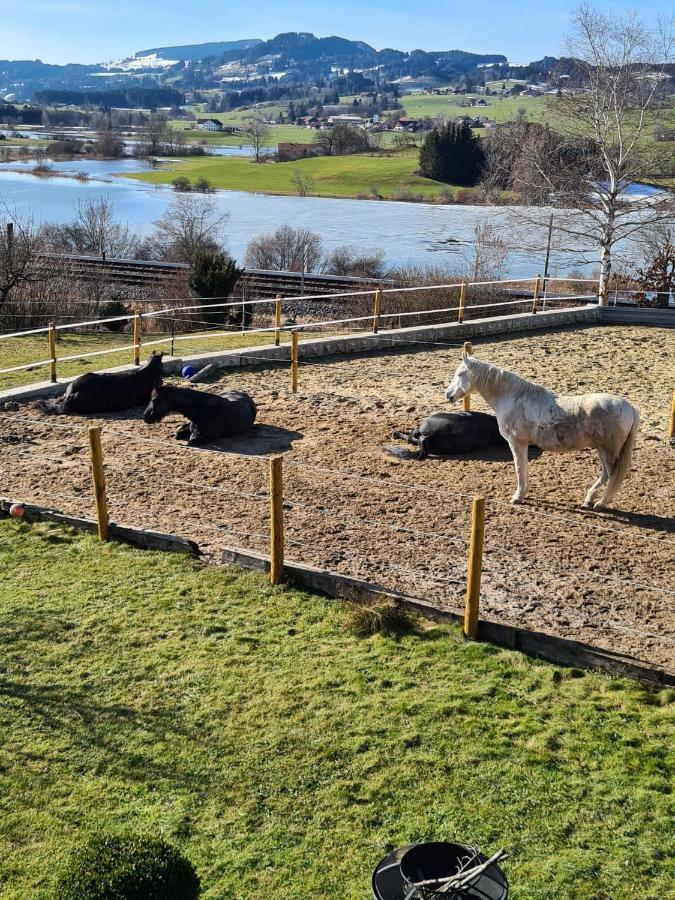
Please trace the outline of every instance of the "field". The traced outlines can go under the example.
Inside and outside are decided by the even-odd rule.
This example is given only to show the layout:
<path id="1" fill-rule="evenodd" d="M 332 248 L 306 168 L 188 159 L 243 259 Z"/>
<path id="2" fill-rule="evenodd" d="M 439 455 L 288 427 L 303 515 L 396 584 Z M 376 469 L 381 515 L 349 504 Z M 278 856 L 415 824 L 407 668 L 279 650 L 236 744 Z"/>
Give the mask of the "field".
<path id="1" fill-rule="evenodd" d="M 430 199 L 441 196 L 443 190 L 458 190 L 415 174 L 417 166 L 417 152 L 405 152 L 398 154 L 359 154 L 350 156 L 318 157 L 290 163 L 275 163 L 255 164 L 250 158 L 238 157 L 199 158 L 170 163 L 161 169 L 127 176 L 156 184 L 169 184 L 178 176 L 186 176 L 193 184 L 197 179 L 206 178 L 213 188 L 277 194 L 295 194 L 298 190 L 292 179 L 299 174 L 311 179 L 308 195 L 340 197 L 356 197 L 369 194 L 374 191 L 390 199 L 407 192 Z"/>
<path id="2" fill-rule="evenodd" d="M 0 681 L 0 890 L 3 900 L 49 900 L 54 876 L 68 854 L 91 830 L 130 828 L 162 834 L 182 847 L 199 870 L 206 900 L 287 900 L 363 900 L 369 893 L 369 873 L 389 848 L 418 840 L 460 837 L 477 841 L 484 849 L 508 848 L 507 870 L 514 900 L 648 900 L 669 895 L 672 882 L 671 784 L 674 692 L 649 693 L 634 683 L 533 662 L 516 653 L 462 641 L 457 629 L 416 623 L 403 636 L 358 638 L 348 629 L 346 605 L 264 583 L 259 577 L 187 562 L 181 558 L 108 545 L 55 528 L 2 521 L 0 527 L 2 673 Z"/>
<path id="3" fill-rule="evenodd" d="M 110 417 L 103 423 L 112 519 L 178 533 L 197 540 L 208 558 L 218 561 L 221 548 L 232 545 L 264 552 L 268 549 L 267 469 L 265 459 L 234 457 L 228 450 L 247 455 L 284 452 L 288 558 L 359 577 L 457 611 L 463 604 L 471 498 L 477 491 L 487 495 L 486 558 L 481 609 L 488 618 L 575 639 L 673 669 L 675 662 L 675 620 L 672 601 L 675 564 L 675 455 L 665 442 L 672 387 L 673 330 L 607 326 L 480 341 L 476 353 L 563 393 L 603 390 L 621 393 L 635 403 L 643 415 L 632 475 L 621 490 L 614 512 L 592 513 L 578 507 L 597 470 L 592 452 L 532 457 L 530 499 L 520 508 L 507 504 L 515 483 L 509 452 L 495 451 L 475 458 L 433 459 L 421 463 L 396 459 L 383 452 L 393 430 L 410 427 L 430 412 L 444 408 L 443 394 L 458 353 L 447 346 L 307 363 L 300 370 L 300 394 L 288 393 L 288 366 L 262 371 L 236 370 L 210 389 L 241 387 L 251 392 L 259 407 L 254 435 L 214 446 L 215 454 L 184 449 L 173 441 L 174 417 L 150 429 L 138 422 L 139 413 Z M 16 421 L 11 413 L 1 416 L 0 441 L 6 444 L 2 494 L 37 501 L 71 512 L 91 512 L 91 491 L 83 420 L 43 417 L 37 410 L 25 410 Z M 650 342 L 650 366 L 644 367 L 644 342 Z"/>
<path id="4" fill-rule="evenodd" d="M 494 96 L 472 95 L 442 95 L 408 94 L 401 99 L 406 114 L 413 118 L 435 117 L 444 116 L 450 120 L 462 115 L 476 116 L 483 115 L 500 123 L 515 120 L 520 110 L 524 110 L 528 121 L 547 121 L 547 105 L 551 98 L 545 97 L 512 97 L 502 98 Z M 466 105 L 471 98 L 485 100 L 489 105 L 485 107 L 473 107 Z"/>
<path id="5" fill-rule="evenodd" d="M 82 359 L 58 363 L 57 374 L 59 379 L 97 369 L 110 368 L 131 363 L 134 359 L 131 351 L 132 335 L 128 333 L 117 334 L 96 332 L 88 333 L 64 332 L 57 344 L 57 357 L 71 356 L 80 353 L 84 355 Z M 47 336 L 43 334 L 11 339 L 0 339 L 0 369 L 48 359 Z M 269 334 L 248 334 L 244 337 L 239 333 L 211 337 L 205 332 L 197 339 L 198 332 L 194 332 L 192 340 L 184 342 L 176 340 L 176 351 L 186 354 L 212 350 L 224 350 L 244 346 L 269 343 Z M 41 366 L 32 369 L 0 374 L 0 390 L 48 380 L 49 376 L 49 366 Z M 159 333 L 148 335 L 148 340 L 158 340 L 163 337 L 167 338 L 166 343 L 141 349 L 141 361 L 147 359 L 152 352 L 162 350 L 168 353 L 171 347 L 170 337 Z M 100 356 L 86 356 L 96 352 L 126 345 L 125 349 Z M 290 340 L 289 332 L 283 332 L 281 337 L 284 342 Z"/>

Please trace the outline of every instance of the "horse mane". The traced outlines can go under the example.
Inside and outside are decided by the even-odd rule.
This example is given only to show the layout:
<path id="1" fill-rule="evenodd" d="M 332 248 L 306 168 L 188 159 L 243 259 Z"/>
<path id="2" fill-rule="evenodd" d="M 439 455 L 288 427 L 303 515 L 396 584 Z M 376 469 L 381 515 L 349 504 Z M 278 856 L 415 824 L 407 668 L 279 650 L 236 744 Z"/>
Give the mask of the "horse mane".
<path id="1" fill-rule="evenodd" d="M 521 399 L 537 399 L 543 393 L 549 394 L 553 393 L 543 386 L 529 381 L 513 372 L 492 364 L 478 360 L 470 356 L 464 359 L 473 376 L 473 387 L 477 390 L 485 389 L 492 393 L 502 393 L 506 391 Z"/>

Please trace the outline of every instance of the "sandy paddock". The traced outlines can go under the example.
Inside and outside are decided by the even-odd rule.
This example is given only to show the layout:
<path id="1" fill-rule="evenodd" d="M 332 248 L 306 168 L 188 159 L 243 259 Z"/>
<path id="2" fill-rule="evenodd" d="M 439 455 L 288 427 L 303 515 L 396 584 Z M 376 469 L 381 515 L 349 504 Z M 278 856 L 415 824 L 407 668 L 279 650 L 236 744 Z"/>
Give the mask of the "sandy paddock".
<path id="1" fill-rule="evenodd" d="M 509 507 L 515 476 L 509 453 L 496 452 L 474 459 L 397 460 L 381 451 L 393 429 L 410 427 L 426 414 L 445 408 L 443 392 L 458 360 L 458 348 L 443 345 L 309 362 L 301 367 L 299 395 L 288 393 L 288 368 L 232 371 L 206 390 L 238 386 L 251 391 L 259 406 L 258 426 L 250 437 L 213 446 L 209 452 L 182 448 L 172 438 L 177 418 L 149 428 L 139 421 L 140 411 L 101 421 L 113 520 L 173 532 L 197 540 L 209 559 L 216 560 L 226 544 L 265 551 L 268 543 L 267 460 L 243 457 L 284 451 L 287 557 L 360 577 L 454 609 L 463 608 L 471 498 L 478 491 L 487 496 L 486 544 L 481 613 L 487 617 L 580 640 L 675 669 L 675 451 L 665 440 L 675 369 L 675 330 L 618 326 L 584 328 L 479 341 L 475 353 L 562 393 L 605 390 L 623 394 L 641 410 L 642 422 L 632 475 L 618 496 L 615 511 L 598 513 L 579 508 L 587 488 L 596 476 L 596 455 L 590 451 L 561 456 L 544 454 L 530 461 L 530 495 L 524 507 Z M 32 409 L 0 415 L 1 495 L 53 506 L 74 514 L 92 514 L 86 433 L 90 420 L 46 416 Z"/>

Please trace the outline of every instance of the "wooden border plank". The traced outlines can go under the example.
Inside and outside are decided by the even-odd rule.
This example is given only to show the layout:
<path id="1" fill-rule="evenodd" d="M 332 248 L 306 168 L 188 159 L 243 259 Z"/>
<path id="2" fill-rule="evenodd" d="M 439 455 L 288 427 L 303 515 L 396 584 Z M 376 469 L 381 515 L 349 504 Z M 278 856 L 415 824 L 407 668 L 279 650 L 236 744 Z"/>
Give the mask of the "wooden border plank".
<path id="1" fill-rule="evenodd" d="M 109 534 L 111 538 L 145 549 L 151 549 L 182 553 L 198 557 L 201 552 L 196 542 L 179 536 L 147 530 L 110 522 L 109 527 Z M 53 509 L 24 502 L 25 513 L 24 520 L 28 522 L 48 521 L 94 534 L 98 533 L 97 520 L 63 514 Z M 22 501 L 0 498 L 0 516 L 8 518 L 10 505 Z"/>

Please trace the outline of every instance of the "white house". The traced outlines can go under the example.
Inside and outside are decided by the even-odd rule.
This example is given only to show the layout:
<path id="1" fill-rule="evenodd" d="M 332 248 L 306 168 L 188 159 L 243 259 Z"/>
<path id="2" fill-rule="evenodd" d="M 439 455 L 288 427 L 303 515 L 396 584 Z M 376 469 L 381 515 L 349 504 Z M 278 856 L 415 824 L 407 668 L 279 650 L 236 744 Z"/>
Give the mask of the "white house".
<path id="1" fill-rule="evenodd" d="M 220 121 L 213 119 L 199 119 L 197 127 L 201 130 L 213 132 L 221 132 L 223 129 L 222 123 Z"/>

